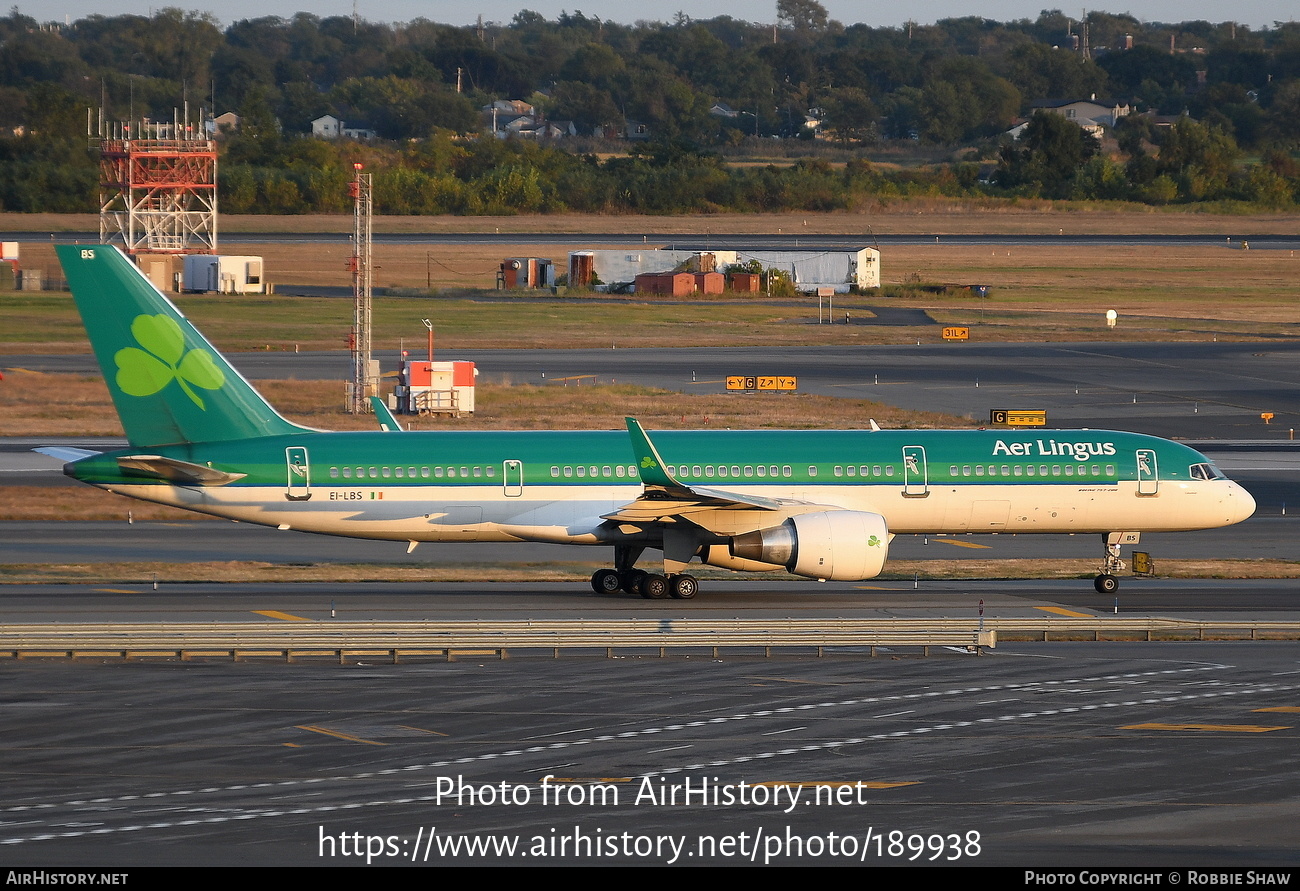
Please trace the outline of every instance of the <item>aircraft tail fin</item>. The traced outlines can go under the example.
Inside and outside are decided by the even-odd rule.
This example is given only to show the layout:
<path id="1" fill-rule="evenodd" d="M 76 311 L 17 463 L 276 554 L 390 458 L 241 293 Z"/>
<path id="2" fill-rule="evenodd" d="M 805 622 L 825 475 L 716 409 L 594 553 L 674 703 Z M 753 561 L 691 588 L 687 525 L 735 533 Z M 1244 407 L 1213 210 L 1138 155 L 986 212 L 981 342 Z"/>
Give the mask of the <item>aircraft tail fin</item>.
<path id="1" fill-rule="evenodd" d="M 56 250 L 129 442 L 136 447 L 192 442 L 223 441 L 308 431 L 280 416 L 119 249 L 104 245 L 56 245 Z"/>

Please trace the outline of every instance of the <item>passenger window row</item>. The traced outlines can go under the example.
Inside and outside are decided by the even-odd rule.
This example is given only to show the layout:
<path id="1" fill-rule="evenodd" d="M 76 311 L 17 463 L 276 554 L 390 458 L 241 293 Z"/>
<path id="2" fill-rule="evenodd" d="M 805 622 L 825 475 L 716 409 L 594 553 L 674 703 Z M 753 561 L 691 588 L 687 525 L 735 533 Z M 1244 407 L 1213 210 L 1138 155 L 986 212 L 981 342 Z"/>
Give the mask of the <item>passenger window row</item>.
<path id="1" fill-rule="evenodd" d="M 332 479 L 418 479 L 495 478 L 497 474 L 496 466 L 463 466 L 355 466 L 330 466 L 329 474 Z"/>

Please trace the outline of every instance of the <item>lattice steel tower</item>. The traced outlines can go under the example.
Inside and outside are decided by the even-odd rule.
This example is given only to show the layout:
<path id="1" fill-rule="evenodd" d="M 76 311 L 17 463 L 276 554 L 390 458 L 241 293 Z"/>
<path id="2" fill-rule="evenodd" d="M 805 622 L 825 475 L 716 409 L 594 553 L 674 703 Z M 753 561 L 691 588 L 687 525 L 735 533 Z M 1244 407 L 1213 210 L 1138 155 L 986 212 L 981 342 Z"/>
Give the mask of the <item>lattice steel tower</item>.
<path id="1" fill-rule="evenodd" d="M 104 243 L 119 241 L 129 253 L 214 254 L 217 250 L 217 144 L 191 124 L 175 121 L 171 123 L 119 122 L 111 125 L 110 134 L 100 139 L 100 240 Z"/>
<path id="2" fill-rule="evenodd" d="M 353 279 L 354 305 L 354 322 L 352 332 L 353 373 L 351 390 L 350 411 L 358 414 L 367 411 L 367 397 L 378 394 L 378 377 L 371 360 L 372 296 L 372 223 L 373 206 L 372 174 L 361 172 L 362 164 L 354 164 L 355 178 L 349 185 L 350 194 L 354 201 L 353 253 L 349 263 Z"/>

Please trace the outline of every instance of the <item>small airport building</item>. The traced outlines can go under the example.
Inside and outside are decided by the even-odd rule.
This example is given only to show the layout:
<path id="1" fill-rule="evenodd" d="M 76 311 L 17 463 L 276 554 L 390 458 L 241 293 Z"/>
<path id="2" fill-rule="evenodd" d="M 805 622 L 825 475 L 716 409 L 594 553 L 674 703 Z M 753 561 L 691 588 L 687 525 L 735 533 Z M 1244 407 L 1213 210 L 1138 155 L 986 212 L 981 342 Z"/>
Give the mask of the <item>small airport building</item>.
<path id="1" fill-rule="evenodd" d="M 569 256 L 569 286 L 596 290 L 626 292 L 636 290 L 638 276 L 659 276 L 684 273 L 701 274 L 725 272 L 728 267 L 757 261 L 765 269 L 778 269 L 789 274 L 799 291 L 814 293 L 822 289 L 830 289 L 837 293 L 881 287 L 880 252 L 873 248 L 863 248 L 857 251 L 765 250 L 728 250 L 706 251 L 671 250 L 592 250 L 572 252 Z"/>
<path id="2" fill-rule="evenodd" d="M 181 289 L 189 293 L 262 294 L 270 292 L 263 277 L 263 258 L 259 256 L 248 256 L 191 254 L 184 256 Z"/>

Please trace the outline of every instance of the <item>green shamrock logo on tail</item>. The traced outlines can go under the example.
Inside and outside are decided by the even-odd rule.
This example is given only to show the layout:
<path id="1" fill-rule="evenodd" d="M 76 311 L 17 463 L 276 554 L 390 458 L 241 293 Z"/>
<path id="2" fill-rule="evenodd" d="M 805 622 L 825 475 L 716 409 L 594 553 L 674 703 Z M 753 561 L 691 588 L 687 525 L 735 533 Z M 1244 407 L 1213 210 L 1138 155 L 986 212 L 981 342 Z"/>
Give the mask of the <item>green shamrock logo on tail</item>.
<path id="1" fill-rule="evenodd" d="M 650 456 L 646 456 L 641 459 L 640 466 L 644 469 L 648 469 L 655 468 L 657 465 Z"/>
<path id="2" fill-rule="evenodd" d="M 120 350 L 114 355 L 117 366 L 116 384 L 124 393 L 134 396 L 149 396 L 159 392 L 174 379 L 185 393 L 201 410 L 206 410 L 203 401 L 191 387 L 214 390 L 224 385 L 224 375 L 207 350 L 200 347 L 185 351 L 184 335 L 179 325 L 166 314 L 142 315 L 135 317 L 130 331 L 141 348 L 129 347 Z"/>

